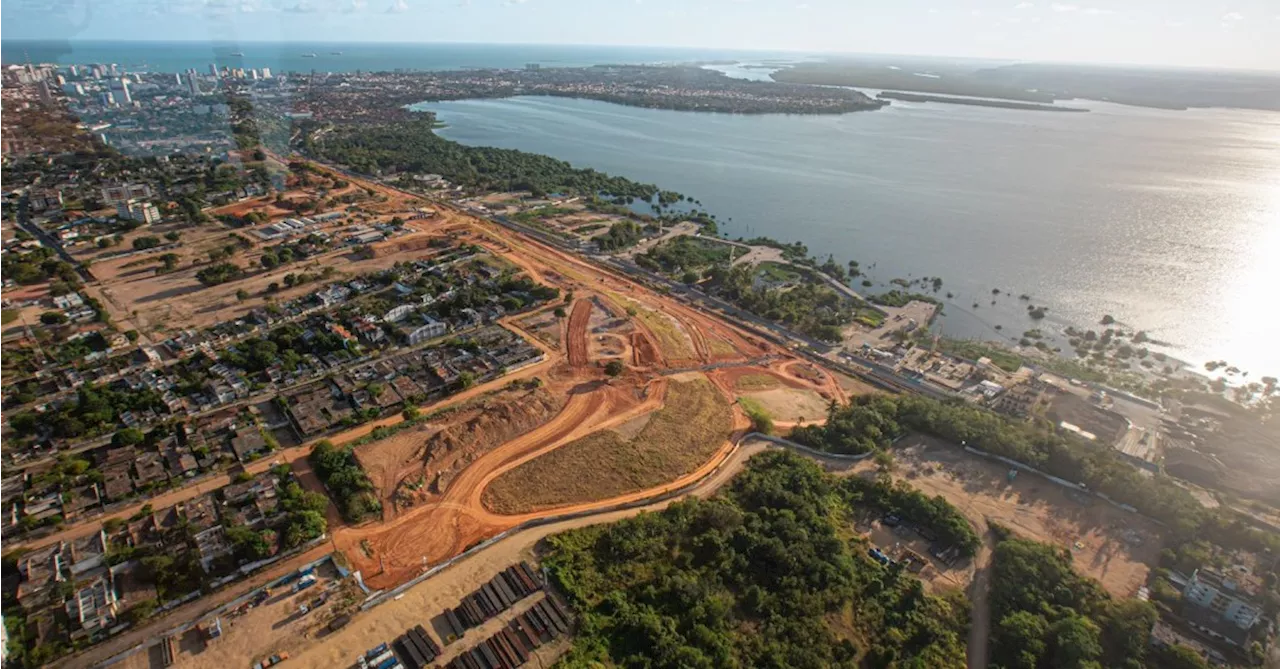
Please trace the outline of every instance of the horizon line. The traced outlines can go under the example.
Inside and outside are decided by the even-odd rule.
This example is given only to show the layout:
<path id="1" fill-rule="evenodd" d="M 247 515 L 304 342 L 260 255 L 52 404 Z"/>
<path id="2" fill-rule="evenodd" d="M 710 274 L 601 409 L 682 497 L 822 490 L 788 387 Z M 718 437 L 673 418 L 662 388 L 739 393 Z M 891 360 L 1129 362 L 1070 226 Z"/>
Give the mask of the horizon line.
<path id="1" fill-rule="evenodd" d="M 1218 65 L 1184 65 L 1132 62 L 1049 60 L 1006 57 L 992 57 L 896 52 L 828 51 L 774 48 L 693 46 L 677 45 L 577 43 L 573 42 L 501 42 L 436 40 L 430 41 L 396 40 L 352 40 L 240 39 L 236 40 L 171 38 L 153 39 L 144 37 L 130 38 L 87 38 L 22 37 L 5 40 L 11 43 L 59 43 L 150 44 L 204 44 L 232 46 L 238 44 L 331 44 L 354 45 L 424 45 L 597 48 L 614 49 L 662 49 L 719 52 L 734 51 L 764 54 L 800 54 L 812 56 L 947 59 L 962 61 L 979 61 L 992 63 L 1046 65 L 1226 72 L 1280 75 L 1280 68 L 1271 69 Z"/>

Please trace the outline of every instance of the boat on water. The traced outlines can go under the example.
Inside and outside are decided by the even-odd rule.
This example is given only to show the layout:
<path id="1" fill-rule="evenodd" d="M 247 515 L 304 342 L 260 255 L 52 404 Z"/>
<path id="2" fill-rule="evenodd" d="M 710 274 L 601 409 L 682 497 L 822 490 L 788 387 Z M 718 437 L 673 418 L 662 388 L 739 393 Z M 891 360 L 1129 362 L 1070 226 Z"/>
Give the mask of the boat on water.
<path id="1" fill-rule="evenodd" d="M 343 55 L 343 51 L 332 51 L 330 55 L 339 56 Z"/>
<path id="2" fill-rule="evenodd" d="M 237 51 L 238 52 L 232 52 L 230 55 L 234 57 L 243 57 L 245 53 L 241 52 Z"/>
<path id="3" fill-rule="evenodd" d="M 308 58 L 316 58 L 317 54 L 313 52 L 311 53 L 307 53 L 301 54 L 301 57 Z"/>

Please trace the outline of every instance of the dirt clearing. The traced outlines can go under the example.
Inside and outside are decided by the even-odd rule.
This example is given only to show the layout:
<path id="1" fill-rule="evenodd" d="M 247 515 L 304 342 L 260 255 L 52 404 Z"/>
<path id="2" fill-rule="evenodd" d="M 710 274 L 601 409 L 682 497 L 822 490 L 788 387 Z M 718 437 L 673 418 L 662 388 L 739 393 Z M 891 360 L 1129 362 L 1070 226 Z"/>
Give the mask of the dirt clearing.
<path id="1" fill-rule="evenodd" d="M 622 430 L 605 430 L 575 441 L 514 468 L 495 479 L 484 491 L 482 499 L 485 507 L 496 513 L 511 515 L 576 503 L 605 499 L 660 485 L 695 469 L 709 459 L 724 442 L 732 428 L 732 414 L 728 402 L 707 380 L 670 383 L 664 406 L 630 437 Z"/>
<path id="2" fill-rule="evenodd" d="M 771 375 L 758 373 L 748 373 L 737 377 L 734 381 L 734 389 L 745 392 L 776 389 L 782 386 L 781 381 Z"/>
<path id="3" fill-rule="evenodd" d="M 505 442 L 544 424 L 563 408 L 564 399 L 540 386 L 531 388 L 520 383 L 446 410 L 436 419 L 427 420 L 414 427 L 382 440 L 362 445 L 355 450 L 356 456 L 380 494 L 386 519 L 391 519 L 404 510 L 435 499 L 446 491 L 459 472 L 485 453 Z"/>
<path id="4" fill-rule="evenodd" d="M 775 422 L 784 423 L 810 422 L 823 419 L 826 415 L 829 401 L 812 390 L 788 388 L 776 388 L 746 393 L 743 396 L 756 402 Z"/>
<path id="5" fill-rule="evenodd" d="M 1047 480 L 1024 472 L 1011 482 L 1007 480 L 1008 467 L 967 453 L 957 446 L 914 434 L 893 450 L 897 463 L 895 475 L 903 477 L 914 487 L 930 495 L 941 495 L 980 527 L 985 527 L 984 519 L 1004 525 L 1027 538 L 1060 545 L 1070 550 L 1077 568 L 1083 573 L 1099 581 L 1112 594 L 1121 597 L 1133 596 L 1157 561 L 1161 547 L 1157 528 L 1150 521 L 1112 506 L 1089 495 L 1071 491 Z M 868 459 L 859 465 L 861 469 L 875 468 Z"/>

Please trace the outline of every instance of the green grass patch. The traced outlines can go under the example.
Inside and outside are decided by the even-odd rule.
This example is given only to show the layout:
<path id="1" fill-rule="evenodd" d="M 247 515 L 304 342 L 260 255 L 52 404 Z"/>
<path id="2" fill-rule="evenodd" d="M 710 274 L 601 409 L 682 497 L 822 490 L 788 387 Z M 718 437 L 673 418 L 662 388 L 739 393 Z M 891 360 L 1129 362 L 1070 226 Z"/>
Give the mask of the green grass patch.
<path id="1" fill-rule="evenodd" d="M 0 324 L 7 325 L 19 319 L 20 310 L 16 309 L 4 309 L 0 311 Z"/>

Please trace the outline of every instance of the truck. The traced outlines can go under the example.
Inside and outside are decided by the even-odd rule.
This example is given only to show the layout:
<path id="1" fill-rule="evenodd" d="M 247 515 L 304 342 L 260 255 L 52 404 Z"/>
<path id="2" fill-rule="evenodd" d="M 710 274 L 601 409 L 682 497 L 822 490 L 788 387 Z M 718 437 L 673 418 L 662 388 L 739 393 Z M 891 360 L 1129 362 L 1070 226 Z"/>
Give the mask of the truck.
<path id="1" fill-rule="evenodd" d="M 395 654 L 389 647 L 384 652 L 374 657 L 367 660 L 367 665 L 370 667 L 377 667 L 379 666 L 388 659 L 395 659 Z"/>
<path id="2" fill-rule="evenodd" d="M 293 592 L 299 592 L 316 584 L 318 580 L 314 574 L 306 574 L 293 585 Z"/>

